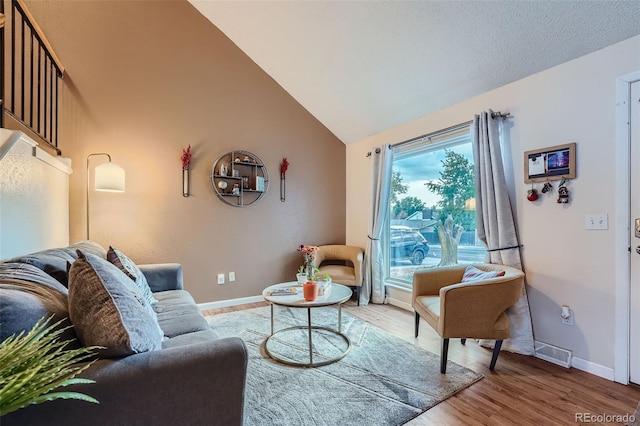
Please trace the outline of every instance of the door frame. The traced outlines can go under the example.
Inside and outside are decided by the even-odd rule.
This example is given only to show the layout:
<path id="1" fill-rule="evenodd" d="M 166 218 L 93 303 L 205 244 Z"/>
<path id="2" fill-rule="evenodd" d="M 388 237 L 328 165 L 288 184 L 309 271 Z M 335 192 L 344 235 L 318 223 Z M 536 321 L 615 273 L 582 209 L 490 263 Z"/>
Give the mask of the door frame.
<path id="1" fill-rule="evenodd" d="M 630 199 L 630 167 L 629 160 L 631 139 L 630 126 L 630 111 L 631 83 L 640 80 L 640 70 L 623 76 L 616 78 L 616 120 L 615 125 L 616 139 L 616 180 L 615 197 L 616 201 L 615 224 L 626 224 L 626 226 L 615 226 L 615 325 L 614 348 L 614 381 L 624 384 L 629 384 L 630 374 L 630 292 L 631 288 L 630 265 Z"/>

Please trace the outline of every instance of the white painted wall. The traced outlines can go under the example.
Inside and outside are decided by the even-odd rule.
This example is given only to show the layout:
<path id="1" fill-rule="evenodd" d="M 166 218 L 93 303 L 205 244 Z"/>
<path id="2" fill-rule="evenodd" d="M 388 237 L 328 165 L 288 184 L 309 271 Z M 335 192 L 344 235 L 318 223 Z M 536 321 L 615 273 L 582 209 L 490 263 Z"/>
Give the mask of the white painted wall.
<path id="1" fill-rule="evenodd" d="M 627 225 L 615 223 L 615 132 L 616 78 L 640 69 L 640 35 L 601 50 L 502 87 L 347 146 L 347 244 L 366 246 L 368 220 L 371 209 L 371 160 L 366 157 L 366 153 L 385 143 L 395 143 L 466 121 L 482 110 L 490 109 L 510 112 L 513 117 L 506 122 L 505 129 L 510 142 L 516 193 L 515 208 L 521 236 L 535 338 L 573 351 L 573 356 L 606 369 L 614 369 L 615 264 L 613 228 Z M 556 204 L 557 194 L 545 194 L 535 203 L 526 201 L 526 191 L 531 187 L 523 182 L 523 155 L 525 151 L 563 144 L 577 141 L 577 177 L 568 184 L 571 200 L 569 205 Z M 602 231 L 585 230 L 585 214 L 608 213 L 610 230 Z M 575 327 L 563 326 L 560 321 L 560 307 L 569 304 L 575 315 Z"/>
<path id="2" fill-rule="evenodd" d="M 19 131 L 0 129 L 0 260 L 49 248 L 65 246 L 69 244 L 69 176 L 71 172 L 70 160 L 58 157 L 54 157 L 37 147 L 37 143 Z"/>

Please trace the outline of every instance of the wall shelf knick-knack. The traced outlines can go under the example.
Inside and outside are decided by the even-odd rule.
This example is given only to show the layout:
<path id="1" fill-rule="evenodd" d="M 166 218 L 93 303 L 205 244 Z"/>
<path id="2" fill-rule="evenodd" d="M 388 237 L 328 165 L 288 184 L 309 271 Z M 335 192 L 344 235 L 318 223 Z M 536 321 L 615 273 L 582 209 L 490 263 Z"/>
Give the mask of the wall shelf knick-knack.
<path id="1" fill-rule="evenodd" d="M 233 150 L 225 153 L 218 157 L 211 167 L 210 182 L 213 190 L 222 201 L 234 207 L 241 207 L 251 205 L 264 197 L 268 188 L 269 180 L 267 168 L 259 157 L 250 152 L 242 150 Z"/>

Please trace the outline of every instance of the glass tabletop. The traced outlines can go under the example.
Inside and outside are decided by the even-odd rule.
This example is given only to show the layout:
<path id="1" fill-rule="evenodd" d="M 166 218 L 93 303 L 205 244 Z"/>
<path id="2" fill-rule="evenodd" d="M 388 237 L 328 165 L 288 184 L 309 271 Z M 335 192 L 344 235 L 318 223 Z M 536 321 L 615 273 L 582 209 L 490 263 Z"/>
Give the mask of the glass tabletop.
<path id="1" fill-rule="evenodd" d="M 262 293 L 264 299 L 271 303 L 279 305 L 294 307 L 317 307 L 326 306 L 343 303 L 350 299 L 352 295 L 352 290 L 346 286 L 334 283 L 331 284 L 331 289 L 327 295 L 319 296 L 315 301 L 306 301 L 303 296 L 302 285 L 295 281 L 291 281 L 272 285 L 264 289 Z M 281 288 L 288 288 L 295 289 L 296 293 L 281 295 L 283 294 L 272 294 L 272 291 Z"/>

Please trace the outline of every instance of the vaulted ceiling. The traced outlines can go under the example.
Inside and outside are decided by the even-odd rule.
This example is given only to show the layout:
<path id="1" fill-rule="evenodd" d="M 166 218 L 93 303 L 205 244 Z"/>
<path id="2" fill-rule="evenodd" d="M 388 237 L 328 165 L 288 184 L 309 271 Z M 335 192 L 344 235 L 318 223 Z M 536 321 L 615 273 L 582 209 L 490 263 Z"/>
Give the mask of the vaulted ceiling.
<path id="1" fill-rule="evenodd" d="M 351 143 L 485 92 L 640 34 L 640 1 L 318 1 L 228 1 L 188 0 L 293 97 L 340 139 L 345 143 Z"/>

